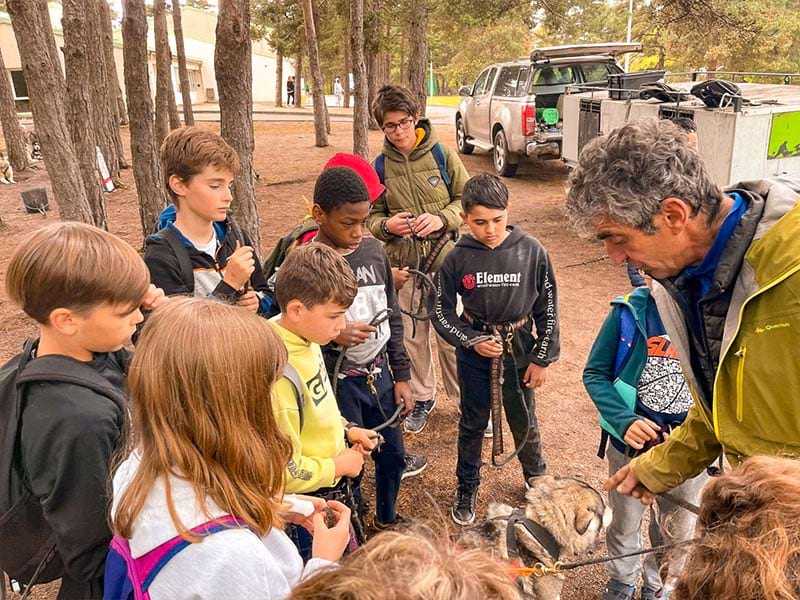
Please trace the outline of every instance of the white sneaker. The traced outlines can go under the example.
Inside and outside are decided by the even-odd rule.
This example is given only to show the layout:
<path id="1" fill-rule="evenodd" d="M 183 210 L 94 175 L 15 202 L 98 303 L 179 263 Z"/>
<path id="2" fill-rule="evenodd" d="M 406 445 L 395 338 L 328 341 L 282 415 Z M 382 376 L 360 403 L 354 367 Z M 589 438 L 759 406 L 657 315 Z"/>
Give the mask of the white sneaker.
<path id="1" fill-rule="evenodd" d="M 493 425 L 491 419 L 490 419 L 486 428 L 484 432 L 484 438 L 492 438 L 493 436 Z"/>

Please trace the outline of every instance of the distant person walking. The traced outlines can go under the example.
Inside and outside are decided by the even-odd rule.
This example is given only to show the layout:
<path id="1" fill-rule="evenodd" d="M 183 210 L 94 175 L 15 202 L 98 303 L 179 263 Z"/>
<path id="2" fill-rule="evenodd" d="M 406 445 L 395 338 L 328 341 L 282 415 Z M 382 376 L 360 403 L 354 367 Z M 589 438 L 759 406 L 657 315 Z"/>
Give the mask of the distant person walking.
<path id="1" fill-rule="evenodd" d="M 343 106 L 344 90 L 340 78 L 336 76 L 334 86 L 334 93 L 336 100 L 336 106 Z"/>
<path id="2" fill-rule="evenodd" d="M 286 83 L 287 97 L 287 105 L 295 105 L 295 89 L 294 78 L 293 76 L 289 76 Z"/>

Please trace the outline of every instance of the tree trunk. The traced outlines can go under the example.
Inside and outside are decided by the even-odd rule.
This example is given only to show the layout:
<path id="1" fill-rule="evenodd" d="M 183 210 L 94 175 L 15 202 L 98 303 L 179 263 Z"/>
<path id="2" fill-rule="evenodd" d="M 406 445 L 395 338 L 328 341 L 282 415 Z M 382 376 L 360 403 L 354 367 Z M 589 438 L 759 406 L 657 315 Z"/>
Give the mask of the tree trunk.
<path id="1" fill-rule="evenodd" d="M 276 52 L 276 71 L 275 94 L 275 107 L 283 107 L 282 97 L 283 93 L 283 51 L 279 49 Z"/>
<path id="2" fill-rule="evenodd" d="M 21 172 L 31 166 L 25 135 L 20 125 L 16 110 L 14 95 L 9 76 L 5 66 L 3 56 L 0 52 L 0 123 L 2 127 L 9 162 L 15 172 Z"/>
<path id="3" fill-rule="evenodd" d="M 116 105 L 110 109 L 114 112 L 117 125 L 128 125 L 127 111 L 118 77 L 114 51 L 114 39 L 110 7 L 107 0 L 96 0 L 99 8 L 100 28 L 103 40 L 103 46 L 107 79 L 107 87 L 111 97 L 109 101 Z M 114 139 L 116 144 L 118 139 L 118 154 L 120 161 L 120 168 L 127 168 L 127 162 L 124 157 L 123 147 L 118 127 Z"/>
<path id="4" fill-rule="evenodd" d="M 90 24 L 96 14 L 89 4 L 95 0 L 62 0 L 62 24 L 64 44 L 63 49 L 65 62 L 67 99 L 67 117 L 72 140 L 80 166 L 83 183 L 96 227 L 108 229 L 106 210 L 97 162 L 95 131 L 92 123 L 97 123 L 97 111 L 93 105 L 95 101 L 100 105 L 105 105 L 106 97 L 94 95 L 91 69 L 86 69 L 86 65 L 95 64 L 96 56 L 91 56 L 92 37 L 99 38 L 96 28 Z"/>
<path id="5" fill-rule="evenodd" d="M 367 61 L 366 59 L 368 95 L 368 106 L 371 107 L 378 90 L 377 56 L 375 51 L 369 51 Z M 381 129 L 371 110 L 369 112 L 369 121 L 368 123 L 369 129 L 374 131 Z"/>
<path id="6" fill-rule="evenodd" d="M 250 26 L 250 0 L 220 0 L 216 30 L 216 39 L 214 65 L 219 95 L 221 136 L 238 152 L 241 168 L 233 183 L 233 208 L 237 223 L 252 242 L 256 255 L 260 254 L 260 227 L 254 188 L 253 165 L 254 137 L 252 115 L 252 68 Z"/>
<path id="7" fill-rule="evenodd" d="M 302 108 L 303 89 L 302 88 L 302 52 L 298 50 L 295 60 L 295 79 L 294 86 L 295 108 Z"/>
<path id="8" fill-rule="evenodd" d="M 409 89 L 416 95 L 420 108 L 420 114 L 425 115 L 427 94 L 425 89 L 426 69 L 428 53 L 427 44 L 427 0 L 414 0 L 410 12 L 410 21 L 408 73 Z"/>
<path id="9" fill-rule="evenodd" d="M 171 77 L 171 53 L 169 49 L 165 5 L 165 0 L 154 0 L 153 9 L 153 20 L 156 55 L 155 133 L 159 147 L 173 125 L 171 117 L 170 92 L 172 88 Z"/>
<path id="10" fill-rule="evenodd" d="M 345 43 L 344 48 L 344 78 L 342 83 L 344 92 L 343 107 L 346 108 L 350 108 L 350 99 L 351 95 L 350 82 L 350 73 L 352 68 L 351 63 L 351 52 L 350 43 Z"/>
<path id="11" fill-rule="evenodd" d="M 148 235 L 156 230 L 159 214 L 165 204 L 165 200 L 157 147 L 154 136 L 153 111 L 148 73 L 147 24 L 145 13 L 144 0 L 124 0 L 122 26 L 125 85 L 130 126 L 131 155 L 139 205 L 140 218 L 143 234 Z"/>
<path id="12" fill-rule="evenodd" d="M 180 85 L 183 106 L 182 107 L 185 125 L 190 126 L 194 125 L 190 85 L 185 53 L 184 37 L 182 27 L 181 9 L 179 0 L 172 0 L 173 25 L 179 71 Z"/>
<path id="13" fill-rule="evenodd" d="M 6 0 L 7 10 L 10 16 L 23 68 L 23 73 L 28 87 L 35 128 L 39 139 L 45 164 L 61 219 L 93 223 L 93 218 L 81 177 L 80 169 L 66 124 L 63 75 L 60 68 L 46 0 Z"/>
<path id="14" fill-rule="evenodd" d="M 364 0 L 351 0 L 350 31 L 351 54 L 354 79 L 353 137 L 353 152 L 368 160 L 369 156 L 368 124 L 369 118 L 367 79 L 364 51 Z"/>
<path id="15" fill-rule="evenodd" d="M 304 23 L 307 49 L 312 81 L 315 132 L 315 146 L 320 147 L 328 147 L 328 141 L 326 123 L 326 110 L 321 69 L 320 69 L 318 48 L 312 0 L 303 0 Z"/>

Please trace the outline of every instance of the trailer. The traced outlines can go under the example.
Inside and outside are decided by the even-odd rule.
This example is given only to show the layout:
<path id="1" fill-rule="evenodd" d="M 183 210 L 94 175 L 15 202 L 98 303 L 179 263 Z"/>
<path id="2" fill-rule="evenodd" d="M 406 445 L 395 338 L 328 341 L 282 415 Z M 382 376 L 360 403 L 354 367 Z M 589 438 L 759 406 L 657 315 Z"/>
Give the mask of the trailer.
<path id="1" fill-rule="evenodd" d="M 582 148 L 594 137 L 605 135 L 631 121 L 648 117 L 668 119 L 683 117 L 693 120 L 697 127 L 699 151 L 711 176 L 718 185 L 725 186 L 740 181 L 788 173 L 800 173 L 800 86 L 794 85 L 738 83 L 743 100 L 734 97 L 721 108 L 708 108 L 697 98 L 679 102 L 663 102 L 637 99 L 635 92 L 630 98 L 612 99 L 609 95 L 619 96 L 619 90 L 599 89 L 587 90 L 583 89 L 571 90 L 564 98 L 562 159 L 571 166 L 576 165 Z M 696 82 L 672 83 L 675 88 L 688 91 Z"/>

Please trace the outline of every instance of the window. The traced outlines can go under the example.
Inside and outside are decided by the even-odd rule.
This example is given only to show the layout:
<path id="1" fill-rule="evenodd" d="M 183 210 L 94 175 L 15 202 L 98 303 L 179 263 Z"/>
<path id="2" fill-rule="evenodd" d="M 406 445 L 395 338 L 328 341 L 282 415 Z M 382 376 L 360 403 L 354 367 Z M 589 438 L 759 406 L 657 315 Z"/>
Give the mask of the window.
<path id="1" fill-rule="evenodd" d="M 518 66 L 514 66 L 512 67 L 503 67 L 500 71 L 497 83 L 495 87 L 494 96 L 510 97 L 515 97 L 517 94 L 517 89 L 522 67 Z M 523 76 L 528 75 L 526 70 Z"/>
<path id="2" fill-rule="evenodd" d="M 18 112 L 27 112 L 31 110 L 28 90 L 26 81 L 22 70 L 12 70 L 10 73 L 15 99 L 15 107 Z"/>
<path id="3" fill-rule="evenodd" d="M 488 94 L 491 93 L 492 88 L 495 77 L 498 71 L 497 67 L 493 67 L 490 71 L 486 83 L 486 85 L 483 91 L 484 94 Z"/>
<path id="4" fill-rule="evenodd" d="M 531 87 L 536 86 L 543 86 L 566 85 L 574 82 L 574 74 L 571 66 L 553 66 L 547 65 L 538 68 L 534 71 L 531 82 Z"/>
<path id="5" fill-rule="evenodd" d="M 604 63 L 590 63 L 582 65 L 585 83 L 607 83 L 607 76 L 609 72 L 608 65 Z"/>
<path id="6" fill-rule="evenodd" d="M 482 94 L 486 83 L 486 80 L 489 74 L 489 70 L 487 69 L 479 76 L 474 85 L 472 89 L 472 95 L 474 96 Z"/>
<path id="7" fill-rule="evenodd" d="M 520 97 L 526 95 L 526 88 L 529 69 L 528 65 L 520 68 L 515 95 L 516 97 Z"/>
<path id="8" fill-rule="evenodd" d="M 190 91 L 193 91 L 201 88 L 201 74 L 199 69 L 192 69 L 188 71 Z"/>

